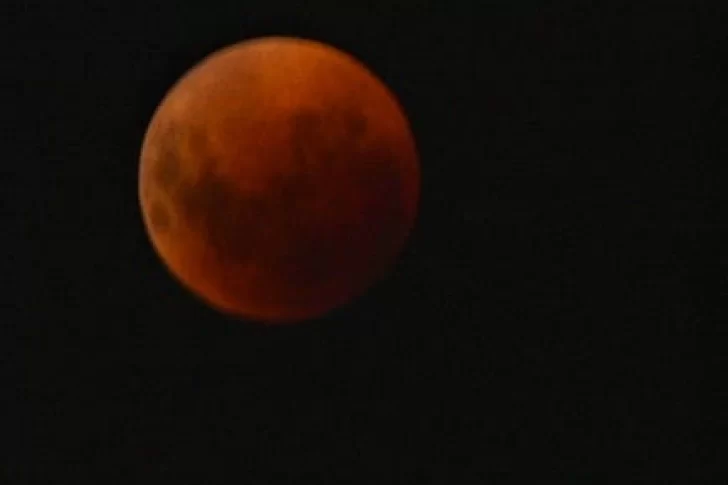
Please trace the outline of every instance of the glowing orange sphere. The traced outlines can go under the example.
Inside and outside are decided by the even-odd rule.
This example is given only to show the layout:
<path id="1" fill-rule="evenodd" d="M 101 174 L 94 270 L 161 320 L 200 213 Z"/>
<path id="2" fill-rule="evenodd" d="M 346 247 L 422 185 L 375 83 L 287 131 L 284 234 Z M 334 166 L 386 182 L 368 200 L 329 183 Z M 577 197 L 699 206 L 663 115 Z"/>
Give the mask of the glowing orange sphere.
<path id="1" fill-rule="evenodd" d="M 413 137 L 406 117 L 392 92 L 356 59 L 332 47 L 311 40 L 273 37 L 244 41 L 213 54 L 185 74 L 166 95 L 153 116 L 142 146 L 139 179 L 139 194 L 145 227 L 158 254 L 177 280 L 212 306 L 225 313 L 268 322 L 290 322 L 317 317 L 359 296 L 391 267 L 404 245 L 415 220 L 419 193 L 419 164 Z"/>

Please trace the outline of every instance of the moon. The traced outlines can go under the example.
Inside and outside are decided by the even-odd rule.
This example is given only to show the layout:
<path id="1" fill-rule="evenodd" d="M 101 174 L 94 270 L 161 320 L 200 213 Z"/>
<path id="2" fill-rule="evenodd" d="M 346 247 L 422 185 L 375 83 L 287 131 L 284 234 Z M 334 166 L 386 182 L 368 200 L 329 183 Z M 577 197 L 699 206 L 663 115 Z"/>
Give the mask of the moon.
<path id="1" fill-rule="evenodd" d="M 392 91 L 374 74 L 352 55 L 317 41 L 286 37 L 265 37 L 240 42 L 209 55 L 180 78 L 165 95 L 151 119 L 142 143 L 139 173 L 139 197 L 145 229 L 161 261 L 183 286 L 220 313 L 266 323 L 291 323 L 320 317 L 360 296 L 389 271 L 405 245 L 416 219 L 421 171 L 415 142 L 407 117 Z"/>

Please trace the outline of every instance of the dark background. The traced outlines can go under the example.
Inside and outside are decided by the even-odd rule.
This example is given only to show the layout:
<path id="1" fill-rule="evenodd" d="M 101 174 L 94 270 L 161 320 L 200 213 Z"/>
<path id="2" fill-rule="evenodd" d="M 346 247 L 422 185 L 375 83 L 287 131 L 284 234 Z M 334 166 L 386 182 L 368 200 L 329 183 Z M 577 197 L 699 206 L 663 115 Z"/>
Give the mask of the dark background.
<path id="1" fill-rule="evenodd" d="M 0 483 L 414 484 L 557 483 L 717 483 L 721 452 L 706 445 L 714 424 L 705 409 L 716 388 L 708 373 L 725 352 L 716 338 L 728 312 L 728 228 L 725 223 L 724 141 L 712 133 L 726 126 L 724 79 L 721 73 L 727 16 L 704 2 L 609 3 L 599 7 L 558 2 L 418 2 L 378 5 L 209 0 L 204 2 L 10 4 L 7 30 L 13 37 L 3 70 L 7 112 L 13 116 L 3 135 L 12 150 L 2 167 L 3 261 L 6 288 L 1 330 L 4 420 Z M 421 153 L 422 201 L 416 229 L 396 269 L 364 297 L 324 318 L 294 327 L 266 327 L 219 316 L 181 288 L 159 262 L 144 232 L 137 200 L 138 155 L 145 128 L 162 95 L 181 74 L 212 51 L 242 39 L 271 34 L 311 37 L 350 51 L 377 72 L 398 95 L 411 120 Z"/>

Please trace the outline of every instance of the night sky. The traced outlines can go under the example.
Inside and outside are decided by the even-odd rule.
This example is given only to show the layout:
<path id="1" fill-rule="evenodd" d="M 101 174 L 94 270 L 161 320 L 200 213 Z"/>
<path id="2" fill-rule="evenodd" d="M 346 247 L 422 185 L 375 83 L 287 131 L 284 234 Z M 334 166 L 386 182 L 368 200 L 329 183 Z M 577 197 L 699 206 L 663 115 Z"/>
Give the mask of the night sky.
<path id="1" fill-rule="evenodd" d="M 603 2 L 601 7 L 553 2 L 384 2 L 377 6 L 355 2 L 207 1 L 153 2 L 54 2 L 10 8 L 11 52 L 3 68 L 5 108 L 13 116 L 2 137 L 12 147 L 2 167 L 3 273 L 6 290 L 0 317 L 0 368 L 3 381 L 0 474 L 2 484 L 338 484 L 715 483 L 721 455 L 705 441 L 713 424 L 704 409 L 715 387 L 708 370 L 726 351 L 717 344 L 720 325 L 728 320 L 728 229 L 724 212 L 728 199 L 719 167 L 726 159 L 725 142 L 712 132 L 726 127 L 724 59 L 726 16 L 702 3 Z M 422 161 L 420 216 L 407 247 L 391 273 L 361 298 L 327 316 L 297 326 L 271 327 L 221 316 L 182 288 L 158 259 L 144 231 L 137 195 L 137 174 L 142 138 L 153 112 L 168 88 L 190 67 L 215 50 L 240 40 L 265 35 L 293 35 L 327 42 L 360 58 L 394 90 L 409 116 Z"/>

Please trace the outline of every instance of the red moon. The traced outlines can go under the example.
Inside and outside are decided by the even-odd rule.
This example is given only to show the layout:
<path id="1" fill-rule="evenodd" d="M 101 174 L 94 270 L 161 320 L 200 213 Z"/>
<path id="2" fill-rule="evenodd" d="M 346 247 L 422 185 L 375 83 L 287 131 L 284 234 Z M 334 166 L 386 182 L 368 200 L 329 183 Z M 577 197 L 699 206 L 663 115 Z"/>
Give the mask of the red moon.
<path id="1" fill-rule="evenodd" d="M 421 173 L 415 143 L 407 118 L 393 93 L 374 74 L 352 56 L 318 41 L 281 37 L 267 37 L 245 41 L 213 53 L 187 72 L 167 93 L 153 115 L 142 144 L 139 174 L 139 196 L 145 228 L 159 257 L 178 281 L 210 306 L 225 314 L 268 323 L 289 323 L 319 317 L 361 295 L 391 268 L 404 246 L 416 218 Z"/>

